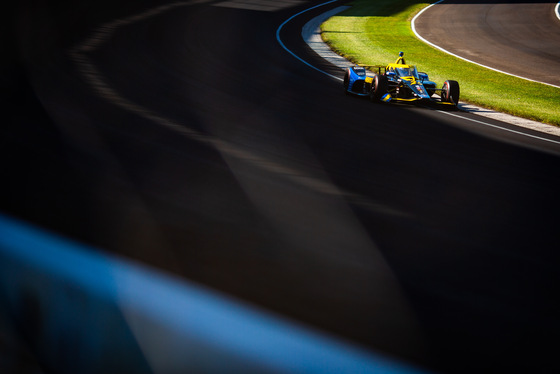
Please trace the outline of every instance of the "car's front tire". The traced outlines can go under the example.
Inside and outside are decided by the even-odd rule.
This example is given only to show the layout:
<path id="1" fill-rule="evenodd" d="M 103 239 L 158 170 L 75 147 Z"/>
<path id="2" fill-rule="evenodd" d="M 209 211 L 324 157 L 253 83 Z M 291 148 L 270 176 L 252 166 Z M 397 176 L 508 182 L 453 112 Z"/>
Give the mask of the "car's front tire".
<path id="1" fill-rule="evenodd" d="M 452 103 L 456 105 L 459 103 L 460 91 L 459 85 L 457 81 L 452 80 L 448 80 L 444 82 L 441 93 L 441 101 Z"/>
<path id="2" fill-rule="evenodd" d="M 388 81 L 387 76 L 378 74 L 373 77 L 373 81 L 372 83 L 369 97 L 372 102 L 379 102 L 382 98 L 387 92 L 388 88 Z"/>

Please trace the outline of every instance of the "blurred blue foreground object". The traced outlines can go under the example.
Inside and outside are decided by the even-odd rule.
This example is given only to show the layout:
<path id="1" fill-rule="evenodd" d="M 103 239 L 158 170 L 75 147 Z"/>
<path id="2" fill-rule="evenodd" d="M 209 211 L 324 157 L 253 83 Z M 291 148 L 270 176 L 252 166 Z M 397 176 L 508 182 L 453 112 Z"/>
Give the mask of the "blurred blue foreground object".
<path id="1" fill-rule="evenodd" d="M 410 374 L 423 372 L 280 318 L 203 287 L 77 244 L 0 215 L 0 312 L 29 345 L 29 349 L 46 372 L 69 373 L 346 373 Z"/>

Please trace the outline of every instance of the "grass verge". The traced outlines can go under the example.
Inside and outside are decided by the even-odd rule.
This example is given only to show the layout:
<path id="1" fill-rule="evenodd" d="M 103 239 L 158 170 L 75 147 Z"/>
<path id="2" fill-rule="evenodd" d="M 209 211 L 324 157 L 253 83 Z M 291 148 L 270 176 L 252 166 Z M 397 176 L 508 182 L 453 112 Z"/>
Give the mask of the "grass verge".
<path id="1" fill-rule="evenodd" d="M 321 25 L 322 37 L 334 51 L 353 62 L 368 65 L 385 65 L 396 60 L 399 51 L 404 51 L 407 63 L 417 65 L 419 71 L 427 72 L 431 80 L 437 83 L 439 88 L 446 79 L 458 80 L 461 88 L 461 100 L 487 108 L 542 122 L 560 126 L 560 89 L 499 73 L 459 59 L 442 52 L 417 39 L 411 29 L 411 19 L 423 8 L 431 2 L 408 0 L 355 0 L 351 8 L 331 18 Z"/>

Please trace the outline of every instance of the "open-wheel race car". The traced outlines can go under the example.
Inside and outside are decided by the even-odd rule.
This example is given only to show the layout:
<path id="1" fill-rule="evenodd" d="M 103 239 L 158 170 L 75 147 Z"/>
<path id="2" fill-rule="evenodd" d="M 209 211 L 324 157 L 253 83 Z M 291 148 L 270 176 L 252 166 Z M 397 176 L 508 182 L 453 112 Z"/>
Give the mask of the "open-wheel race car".
<path id="1" fill-rule="evenodd" d="M 446 80 L 441 88 L 436 88 L 436 83 L 430 81 L 426 73 L 418 72 L 415 65 L 406 65 L 402 52 L 400 52 L 397 61 L 386 66 L 363 66 L 357 65 L 347 69 L 344 76 L 343 85 L 346 93 L 361 96 L 368 96 L 374 102 L 388 102 L 392 101 L 403 102 L 435 102 L 456 107 L 459 102 L 460 91 L 458 82 L 453 80 Z M 377 72 L 371 74 L 368 69 Z"/>

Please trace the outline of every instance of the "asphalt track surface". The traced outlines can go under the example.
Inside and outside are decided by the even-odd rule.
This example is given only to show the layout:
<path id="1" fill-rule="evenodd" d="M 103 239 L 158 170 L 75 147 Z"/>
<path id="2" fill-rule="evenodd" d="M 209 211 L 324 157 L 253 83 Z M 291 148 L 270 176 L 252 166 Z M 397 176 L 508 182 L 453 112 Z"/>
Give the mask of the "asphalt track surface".
<path id="1" fill-rule="evenodd" d="M 557 304 L 560 238 L 558 234 L 560 145 L 557 138 L 527 131 L 539 139 L 486 126 L 476 115 L 400 105 L 378 105 L 342 94 L 341 83 L 310 68 L 286 52 L 276 40 L 276 30 L 287 18 L 320 2 L 259 2 L 260 9 L 247 9 L 247 2 L 186 2 L 159 9 L 153 2 L 99 2 L 59 5 L 23 3 L 13 9 L 10 57 L 4 64 L 6 90 L 2 91 L 4 123 L 1 130 L 2 212 L 94 246 L 193 280 L 387 355 L 440 372 L 550 372 L 559 369 L 554 343 L 560 334 L 560 315 Z M 295 18 L 283 27 L 280 36 L 289 49 L 323 71 L 342 76 L 342 72 L 315 56 L 299 36 L 306 21 L 329 8 L 322 7 Z M 508 127 L 500 122 L 484 120 L 487 124 Z"/>
<path id="2" fill-rule="evenodd" d="M 560 49 L 560 22 L 555 13 L 556 1 L 529 2 L 525 1 L 494 1 L 484 2 L 464 0 L 447 0 L 429 8 L 416 20 L 415 24 L 418 34 L 430 42 L 454 54 L 474 62 L 511 74 L 560 87 Z"/>

